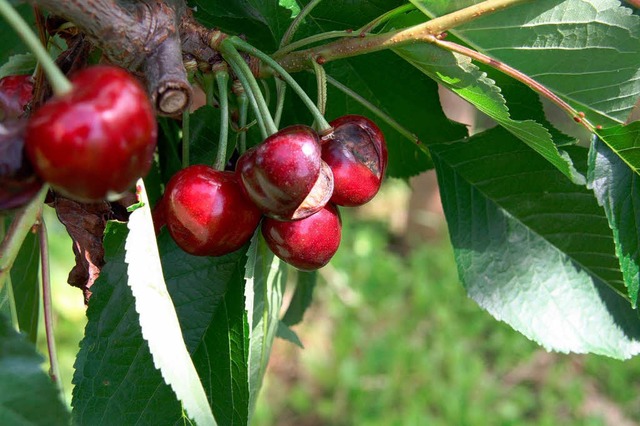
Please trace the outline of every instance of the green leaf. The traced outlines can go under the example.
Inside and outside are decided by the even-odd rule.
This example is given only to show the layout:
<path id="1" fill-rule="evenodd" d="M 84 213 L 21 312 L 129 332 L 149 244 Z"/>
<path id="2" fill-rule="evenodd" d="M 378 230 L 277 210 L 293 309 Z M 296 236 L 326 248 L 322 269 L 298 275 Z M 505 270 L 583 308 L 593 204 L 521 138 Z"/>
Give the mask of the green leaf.
<path id="1" fill-rule="evenodd" d="M 471 141 L 431 147 L 460 277 L 471 297 L 497 318 L 551 350 L 582 353 L 589 352 L 620 358 L 628 358 L 640 352 L 640 317 L 623 296 L 625 289 L 606 216 L 591 192 L 582 186 L 574 185 L 525 145 L 521 144 L 500 127 L 474 137 Z"/>
<path id="2" fill-rule="evenodd" d="M 124 261 L 124 246 L 127 230 L 124 224 L 109 222 L 105 234 L 105 265 L 99 278 L 92 288 L 93 293 L 87 310 L 88 322 L 75 366 L 73 401 L 75 423 L 81 424 L 99 424 L 106 418 L 113 424 L 138 424 L 171 425 L 184 422 L 182 409 L 170 387 L 165 384 L 159 372 L 155 367 L 146 342 L 142 337 L 132 294 L 126 283 L 126 265 Z M 196 257 L 187 254 L 178 247 L 165 230 L 157 237 L 166 283 L 177 312 L 185 341 L 202 381 L 207 382 L 207 376 L 222 366 L 216 357 L 210 357 L 204 365 L 197 351 L 205 351 L 202 347 L 203 338 L 214 322 L 214 318 L 229 286 L 242 284 L 242 274 L 237 272 L 238 268 L 243 269 L 246 258 L 244 249 L 222 257 Z M 207 398 L 212 401 L 219 397 L 206 385 Z M 228 410 L 234 409 L 230 404 Z"/>
<path id="3" fill-rule="evenodd" d="M 12 27 L 6 23 L 3 17 L 0 17 L 0 40 L 2 40 L 2 44 L 0 48 L 0 64 L 4 64 L 9 58 L 17 54 L 27 52 L 28 50 L 23 43 L 18 35 Z M 34 23 L 33 9 L 30 4 L 23 4 L 15 6 L 15 8 L 28 23 Z"/>
<path id="4" fill-rule="evenodd" d="M 0 79 L 6 76 L 15 75 L 22 75 L 31 74 L 34 69 L 35 69 L 36 63 L 35 57 L 31 54 L 17 54 L 8 58 L 7 62 L 0 66 Z"/>
<path id="5" fill-rule="evenodd" d="M 293 295 L 286 312 L 282 319 L 282 321 L 285 325 L 290 326 L 296 325 L 302 321 L 304 314 L 310 305 L 313 299 L 313 293 L 317 280 L 318 275 L 317 271 L 297 271 L 297 276 L 296 287 Z"/>
<path id="6" fill-rule="evenodd" d="M 640 283 L 640 176 L 628 167 L 614 151 L 599 139 L 595 138 L 591 147 L 589 159 L 589 185 L 593 190 L 599 202 L 603 206 L 613 233 L 616 250 L 627 291 L 635 308 L 637 306 Z"/>
<path id="7" fill-rule="evenodd" d="M 28 233 L 21 247 L 17 258 L 11 270 L 11 281 L 20 330 L 26 334 L 31 342 L 35 344 L 37 339 L 40 302 L 40 282 L 38 278 L 40 265 L 40 249 L 37 236 L 33 233 Z"/>
<path id="8" fill-rule="evenodd" d="M 640 17 L 632 15 L 630 10 L 614 0 L 540 0 L 533 2 L 527 2 L 480 18 L 450 31 L 475 48 L 529 75 L 559 95 L 577 109 L 586 113 L 587 117 L 597 124 L 608 125 L 624 122 L 637 101 L 640 90 Z M 477 2 L 469 0 L 445 2 L 422 2 L 425 8 L 438 16 Z"/>
<path id="9" fill-rule="evenodd" d="M 153 222 L 144 184 L 140 178 L 137 184 L 141 206 L 133 211 L 129 219 L 128 226 L 129 232 L 125 245 L 128 280 L 128 284 L 133 294 L 142 334 L 148 345 L 155 365 L 160 371 L 166 383 L 170 385 L 190 418 L 194 419 L 197 424 L 212 425 L 216 424 L 204 390 L 184 342 L 178 318 L 164 280 L 160 258 L 157 246 Z"/>
<path id="10" fill-rule="evenodd" d="M 249 421 L 253 412 L 266 370 L 272 345 L 280 322 L 279 317 L 287 275 L 287 265 L 276 257 L 268 248 L 261 234 L 258 230 L 252 239 L 247 255 L 248 257 L 245 274 L 245 307 L 247 314 L 249 346 L 248 355 L 249 377 Z"/>
<path id="11" fill-rule="evenodd" d="M 275 336 L 294 344 L 302 349 L 305 349 L 301 341 L 296 333 L 283 322 L 279 320 L 278 327 Z"/>
<path id="12" fill-rule="evenodd" d="M 422 43 L 394 49 L 399 55 L 430 77 L 439 82 L 471 103 L 484 113 L 495 120 L 506 129 L 536 151 L 559 170 L 573 181 L 577 183 L 584 183 L 584 177 L 574 169 L 571 160 L 566 153 L 561 153 L 554 143 L 549 132 L 545 127 L 533 120 L 514 120 L 510 115 L 506 102 L 499 89 L 492 80 L 466 57 L 445 50 L 429 44 Z"/>
<path id="13" fill-rule="evenodd" d="M 640 175 L 640 121 L 635 121 L 626 126 L 616 126 L 609 128 L 598 130 L 597 132 L 602 142 L 606 143 L 609 147 L 636 175 Z"/>
<path id="14" fill-rule="evenodd" d="M 7 425 L 34 426 L 39 425 L 46 426 L 69 425 L 69 414 L 61 400 L 57 389 L 42 369 L 43 358 L 36 352 L 34 346 L 26 340 L 24 335 L 17 333 L 12 327 L 10 323 L 4 316 L 0 316 L 0 424 Z"/>

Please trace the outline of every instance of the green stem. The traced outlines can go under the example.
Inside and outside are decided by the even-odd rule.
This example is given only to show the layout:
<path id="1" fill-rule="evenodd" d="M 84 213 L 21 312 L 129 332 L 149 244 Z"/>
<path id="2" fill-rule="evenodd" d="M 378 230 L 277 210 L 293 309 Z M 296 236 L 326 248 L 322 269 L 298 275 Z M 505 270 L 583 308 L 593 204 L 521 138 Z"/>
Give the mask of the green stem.
<path id="1" fill-rule="evenodd" d="M 53 307 L 51 293 L 50 266 L 50 262 L 46 224 L 40 215 L 40 222 L 38 226 L 38 234 L 40 246 L 41 262 L 42 295 L 43 299 L 43 313 L 46 339 L 50 365 L 49 374 L 53 382 L 57 385 L 62 397 L 64 394 L 60 379 L 60 373 L 55 342 L 53 311 Z"/>
<path id="2" fill-rule="evenodd" d="M 206 105 L 215 106 L 215 81 L 214 77 L 211 73 L 207 72 L 208 73 L 204 73 L 202 77 L 204 86 L 205 95 L 205 99 Z"/>
<path id="3" fill-rule="evenodd" d="M 409 140 L 417 144 L 420 144 L 419 138 L 413 133 L 404 127 L 379 108 L 364 98 L 360 95 L 341 83 L 330 76 L 327 76 L 327 81 L 339 90 L 349 96 L 368 109 L 403 136 Z"/>
<path id="4" fill-rule="evenodd" d="M 338 30 L 334 31 L 330 31 L 314 35 L 297 41 L 282 47 L 273 54 L 273 58 L 277 58 L 310 44 L 336 38 L 353 37 L 360 37 L 359 33 L 353 31 Z"/>
<path id="5" fill-rule="evenodd" d="M 247 121 L 248 105 L 248 101 L 246 93 L 244 93 L 238 96 L 239 118 L 239 122 L 240 132 L 238 142 L 238 150 L 241 155 L 246 151 L 247 147 L 246 143 L 247 131 Z"/>
<path id="6" fill-rule="evenodd" d="M 232 43 L 239 49 L 246 52 L 255 57 L 256 57 L 269 66 L 286 81 L 301 99 L 312 114 L 319 127 L 321 133 L 327 132 L 331 130 L 331 127 L 314 103 L 300 86 L 282 66 L 272 58 L 243 40 L 236 37 L 232 37 L 224 41 Z"/>
<path id="7" fill-rule="evenodd" d="M 36 221 L 40 212 L 49 187 L 45 184 L 33 200 L 16 215 L 9 228 L 7 234 L 0 245 L 0 288 L 3 288 L 7 280 L 10 271 L 21 247 L 22 243 Z"/>
<path id="8" fill-rule="evenodd" d="M 70 82 L 56 65 L 54 61 L 29 26 L 24 20 L 6 0 L 0 0 L 0 13 L 36 57 L 43 68 L 52 87 L 54 94 L 58 96 L 64 95 L 72 90 L 72 86 Z"/>
<path id="9" fill-rule="evenodd" d="M 359 38 L 362 35 L 370 32 L 382 24 L 392 19 L 396 16 L 409 11 L 415 9 L 415 4 L 405 4 L 387 12 L 373 20 L 357 30 L 355 33 Z"/>
<path id="10" fill-rule="evenodd" d="M 327 91 L 327 78 L 326 73 L 324 69 L 321 65 L 314 61 L 313 65 L 317 83 L 317 102 L 316 100 L 317 108 L 324 117 L 326 111 Z"/>
<path id="11" fill-rule="evenodd" d="M 217 150 L 217 155 L 215 160 L 214 167 L 217 170 L 224 170 L 226 163 L 226 156 L 228 139 L 229 119 L 228 86 L 229 76 L 226 68 L 215 71 L 215 78 L 217 83 L 220 107 L 220 129 L 219 142 Z"/>
<path id="12" fill-rule="evenodd" d="M 280 43 L 280 47 L 283 47 L 289 43 L 302 22 L 307 15 L 319 4 L 321 0 L 312 0 L 304 7 L 292 22 L 287 30 L 284 35 Z"/>
<path id="13" fill-rule="evenodd" d="M 190 111 L 185 110 L 182 115 L 182 167 L 185 168 L 189 166 L 190 162 Z"/>
<path id="14" fill-rule="evenodd" d="M 274 120 L 277 126 L 279 127 L 282 115 L 284 108 L 284 103 L 286 95 L 286 90 L 287 86 L 285 82 L 277 78 L 275 79 L 276 91 L 276 108 L 274 116 Z"/>
<path id="15" fill-rule="evenodd" d="M 268 107 L 257 82 L 251 70 L 236 48 L 232 38 L 227 38 L 220 45 L 220 51 L 235 73 L 245 89 L 256 114 L 261 131 L 267 136 L 277 132 L 277 128 L 272 118 Z"/>
<path id="16" fill-rule="evenodd" d="M 19 322 L 17 314 L 17 311 L 11 278 L 9 274 L 6 279 L 6 302 L 8 305 L 8 309 L 11 321 L 16 331 L 19 331 Z M 5 218 L 0 214 L 0 240 L 1 242 L 5 235 Z M 0 297 L 0 311 L 2 311 L 3 302 Z M 2 296 L 4 287 L 0 286 L 0 296 Z"/>
<path id="17" fill-rule="evenodd" d="M 331 43 L 299 51 L 292 52 L 277 60 L 282 67 L 289 72 L 302 71 L 310 67 L 309 58 L 322 58 L 326 62 L 408 45 L 421 41 L 429 43 L 431 38 L 457 26 L 470 22 L 480 17 L 531 0 L 487 0 L 485 1 L 411 27 L 374 35 L 368 35 L 364 37 L 348 38 Z M 269 74 L 268 70 L 264 74 Z"/>

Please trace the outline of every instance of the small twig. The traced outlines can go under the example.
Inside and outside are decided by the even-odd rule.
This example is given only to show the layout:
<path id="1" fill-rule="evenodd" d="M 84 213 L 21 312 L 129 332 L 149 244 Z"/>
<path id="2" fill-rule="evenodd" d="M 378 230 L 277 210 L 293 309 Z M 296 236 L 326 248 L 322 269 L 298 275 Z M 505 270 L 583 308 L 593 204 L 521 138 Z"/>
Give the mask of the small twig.
<path id="1" fill-rule="evenodd" d="M 40 216 L 40 221 L 38 225 L 38 235 L 40 244 L 41 260 L 41 272 L 44 322 L 48 353 L 50 365 L 49 374 L 52 380 L 56 384 L 61 395 L 64 394 L 60 380 L 60 373 L 55 341 L 51 292 L 50 269 L 49 264 L 50 260 L 48 247 L 47 230 L 44 220 Z"/>
<path id="2" fill-rule="evenodd" d="M 540 95 L 546 98 L 555 104 L 573 118 L 574 121 L 582 125 L 593 134 L 596 129 L 594 125 L 589 122 L 582 113 L 578 111 L 546 87 L 540 83 L 518 70 L 502 62 L 467 47 L 448 41 L 442 40 L 434 36 L 427 41 L 444 49 L 461 54 L 491 67 L 519 81 L 527 86 Z"/>

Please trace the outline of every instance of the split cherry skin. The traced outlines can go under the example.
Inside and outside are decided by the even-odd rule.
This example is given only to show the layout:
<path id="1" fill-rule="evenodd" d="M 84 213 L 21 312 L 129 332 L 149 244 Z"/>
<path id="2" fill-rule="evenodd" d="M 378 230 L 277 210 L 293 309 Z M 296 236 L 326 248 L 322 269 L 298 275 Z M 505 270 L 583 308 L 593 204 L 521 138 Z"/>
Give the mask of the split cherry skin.
<path id="1" fill-rule="evenodd" d="M 316 213 L 306 218 L 295 221 L 280 221 L 270 218 L 265 218 L 262 223 L 261 230 L 267 244 L 273 253 L 284 261 L 301 270 L 309 271 L 318 269 L 327 264 L 339 248 L 341 237 L 341 219 L 337 207 L 332 204 L 328 204 Z"/>
<path id="2" fill-rule="evenodd" d="M 219 171 L 204 165 L 193 165 L 179 171 L 169 181 L 162 201 L 167 229 L 178 246 L 189 254 L 201 256 L 221 256 L 239 249 L 251 238 L 261 219 L 261 212 L 243 193 L 236 176 L 233 172 Z"/>
<path id="3" fill-rule="evenodd" d="M 295 125 L 280 130 L 267 138 L 259 145 L 245 152 L 238 160 L 236 168 L 241 183 L 247 195 L 267 216 L 281 220 L 296 220 L 309 216 L 318 211 L 328 202 L 333 191 L 333 175 L 327 164 L 322 161 L 319 136 L 312 128 L 302 125 Z"/>
<path id="4" fill-rule="evenodd" d="M 72 90 L 64 95 L 53 98 L 31 115 L 25 137 L 26 152 L 37 174 L 63 195 L 81 202 L 91 202 L 107 199 L 114 199 L 131 187 L 139 177 L 145 176 L 151 166 L 156 145 L 157 131 L 153 109 L 142 86 L 127 72 L 121 68 L 100 65 L 81 70 L 71 77 Z"/>
<path id="5" fill-rule="evenodd" d="M 334 178 L 334 189 L 331 202 L 344 206 L 360 206 L 371 200 L 379 191 L 386 168 L 388 156 L 385 139 L 379 128 L 370 120 L 364 116 L 354 115 L 346 115 L 335 120 L 330 123 L 334 131 L 322 140 L 322 159 L 331 167 Z"/>

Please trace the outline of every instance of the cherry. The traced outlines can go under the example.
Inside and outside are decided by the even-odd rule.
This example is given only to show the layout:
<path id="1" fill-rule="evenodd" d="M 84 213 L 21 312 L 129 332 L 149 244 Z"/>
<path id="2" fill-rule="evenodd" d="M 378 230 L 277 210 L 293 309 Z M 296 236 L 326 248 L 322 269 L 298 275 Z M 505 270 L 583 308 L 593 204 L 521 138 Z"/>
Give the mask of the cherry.
<path id="1" fill-rule="evenodd" d="M 218 171 L 206 165 L 193 165 L 179 171 L 168 182 L 164 196 L 164 216 L 169 233 L 180 248 L 193 255 L 206 256 L 220 256 L 239 249 L 249 240 L 257 227 L 261 218 L 261 212 L 243 193 L 234 172 Z"/>
<path id="2" fill-rule="evenodd" d="M 13 75 L 3 77 L 0 81 L 0 121 L 8 119 L 18 118 L 24 113 L 24 109 L 32 99 L 33 86 L 33 82 L 30 75 Z"/>
<path id="3" fill-rule="evenodd" d="M 37 193 L 43 185 L 42 181 L 36 176 L 31 166 L 24 156 L 24 131 L 26 123 L 24 120 L 8 120 L 0 124 L 0 211 L 14 209 L 22 206 L 31 200 Z"/>
<path id="4" fill-rule="evenodd" d="M 334 189 L 331 201 L 336 204 L 346 206 L 358 206 L 366 203 L 372 199 L 379 191 L 387 164 L 388 155 L 385 140 L 381 131 L 372 121 L 365 117 L 356 115 L 345 115 L 329 123 L 334 129 L 330 136 L 322 139 L 322 159 L 331 167 L 334 177 Z"/>
<path id="5" fill-rule="evenodd" d="M 78 201 L 87 202 L 116 198 L 132 186 L 136 179 L 145 175 L 151 167 L 156 144 L 157 130 L 153 109 L 142 86 L 125 70 L 111 66 L 100 65 L 79 70 L 71 79 L 73 89 L 65 95 L 53 98 L 32 114 L 28 124 L 25 139 L 26 152 L 38 175 L 60 193 Z"/>
<path id="6" fill-rule="evenodd" d="M 321 209 L 329 201 L 333 188 L 333 178 L 330 168 L 321 160 L 321 150 L 319 137 L 313 129 L 307 126 L 295 125 L 283 129 L 265 139 L 263 143 L 247 151 L 238 159 L 236 170 L 246 194 L 267 216 L 283 220 L 293 220 L 307 217 Z"/>
<path id="7" fill-rule="evenodd" d="M 270 218 L 264 218 L 261 230 L 269 248 L 282 260 L 301 270 L 315 270 L 327 264 L 336 252 L 339 246 L 341 238 L 341 221 L 338 209 L 332 204 L 328 204 L 318 212 L 306 218 L 295 221 L 280 221 Z"/>

